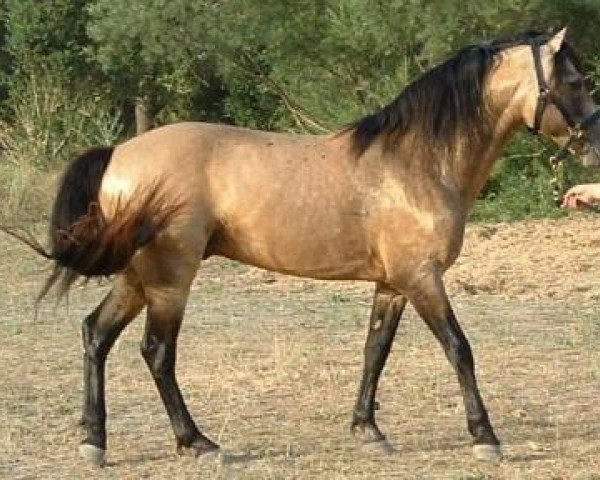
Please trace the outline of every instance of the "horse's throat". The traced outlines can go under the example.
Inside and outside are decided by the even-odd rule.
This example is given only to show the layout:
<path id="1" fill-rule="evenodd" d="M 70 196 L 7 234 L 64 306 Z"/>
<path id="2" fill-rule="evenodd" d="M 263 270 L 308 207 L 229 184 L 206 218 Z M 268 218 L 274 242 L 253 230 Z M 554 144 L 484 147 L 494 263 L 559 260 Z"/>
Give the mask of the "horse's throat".
<path id="1" fill-rule="evenodd" d="M 507 129 L 493 128 L 476 138 L 463 143 L 452 160 L 453 168 L 445 169 L 454 175 L 453 182 L 460 188 L 463 197 L 469 204 L 469 210 L 487 182 L 494 165 L 500 156 L 503 147 L 510 137 L 514 129 Z"/>

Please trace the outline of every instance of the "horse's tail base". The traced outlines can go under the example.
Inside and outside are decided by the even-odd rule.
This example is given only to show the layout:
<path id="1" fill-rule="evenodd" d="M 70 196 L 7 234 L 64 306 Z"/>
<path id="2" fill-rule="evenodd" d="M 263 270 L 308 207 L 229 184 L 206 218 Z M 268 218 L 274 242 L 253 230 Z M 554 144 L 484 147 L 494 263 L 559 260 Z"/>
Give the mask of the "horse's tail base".
<path id="1" fill-rule="evenodd" d="M 31 233 L 22 228 L 0 227 L 4 231 L 25 243 L 39 254 L 55 262 L 55 268 L 39 295 L 38 300 L 42 298 L 54 284 L 59 283 L 59 295 L 65 293 L 78 277 L 98 277 L 111 275 L 123 270 L 131 260 L 136 251 L 153 240 L 168 224 L 180 206 L 166 197 L 160 181 L 132 192 L 127 201 L 118 198 L 113 212 L 109 217 L 100 208 L 99 193 L 102 180 L 113 153 L 113 147 L 97 147 L 89 150 L 78 156 L 69 166 L 65 172 L 54 203 L 49 231 L 50 243 L 49 251 L 40 244 Z"/>

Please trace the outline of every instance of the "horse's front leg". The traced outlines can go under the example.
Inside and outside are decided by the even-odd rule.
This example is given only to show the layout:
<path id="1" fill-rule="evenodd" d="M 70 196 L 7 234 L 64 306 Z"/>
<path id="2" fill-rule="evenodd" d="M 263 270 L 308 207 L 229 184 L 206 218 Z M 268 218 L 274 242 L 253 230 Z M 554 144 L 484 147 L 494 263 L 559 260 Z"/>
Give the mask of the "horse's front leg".
<path id="1" fill-rule="evenodd" d="M 478 459 L 490 461 L 498 460 L 501 456 L 501 452 L 498 440 L 489 421 L 488 414 L 479 392 L 474 371 L 474 361 L 470 345 L 458 323 L 447 297 L 441 275 L 436 269 L 432 268 L 430 272 L 420 275 L 418 283 L 412 286 L 409 299 L 415 308 L 442 346 L 449 361 L 456 371 L 463 398 L 467 419 L 468 429 L 474 440 L 474 454 Z"/>
<path id="2" fill-rule="evenodd" d="M 368 444 L 380 447 L 385 451 L 391 451 L 391 445 L 385 441 L 385 437 L 376 424 L 374 411 L 377 404 L 375 398 L 379 379 L 389 353 L 403 311 L 406 304 L 406 298 L 378 285 L 375 292 L 369 325 L 369 328 L 364 350 L 364 365 L 362 378 L 354 411 L 351 427 L 353 434 Z"/>

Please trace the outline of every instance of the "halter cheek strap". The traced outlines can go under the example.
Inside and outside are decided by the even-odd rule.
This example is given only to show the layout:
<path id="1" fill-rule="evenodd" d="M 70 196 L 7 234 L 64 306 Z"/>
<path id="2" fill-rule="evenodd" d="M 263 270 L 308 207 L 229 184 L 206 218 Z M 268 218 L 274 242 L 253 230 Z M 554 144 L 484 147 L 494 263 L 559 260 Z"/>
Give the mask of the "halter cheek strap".
<path id="1" fill-rule="evenodd" d="M 530 127 L 531 132 L 536 136 L 539 132 L 541 127 L 541 123 L 544 112 L 549 102 L 549 98 L 550 90 L 545 78 L 541 58 L 541 49 L 539 44 L 532 40 L 530 43 L 532 51 L 539 92 L 535 111 L 533 127 Z"/>

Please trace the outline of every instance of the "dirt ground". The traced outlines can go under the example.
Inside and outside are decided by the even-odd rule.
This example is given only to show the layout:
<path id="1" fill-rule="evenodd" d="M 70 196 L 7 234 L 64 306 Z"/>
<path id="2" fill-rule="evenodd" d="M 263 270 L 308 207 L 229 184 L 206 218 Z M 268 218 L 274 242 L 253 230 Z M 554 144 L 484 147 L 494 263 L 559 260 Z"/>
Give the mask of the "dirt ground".
<path id="1" fill-rule="evenodd" d="M 504 444 L 505 460 L 494 466 L 473 460 L 457 382 L 438 345 L 411 309 L 406 313 L 381 383 L 379 424 L 397 448 L 391 456 L 366 451 L 357 446 L 349 433 L 349 421 L 359 378 L 372 286 L 362 283 L 320 282 L 284 277 L 222 260 L 212 260 L 198 273 L 180 340 L 178 376 L 190 409 L 204 431 L 231 453 L 224 465 L 176 455 L 169 422 L 138 349 L 143 321 L 138 320 L 122 335 L 107 364 L 107 386 L 109 450 L 105 468 L 92 468 L 78 459 L 77 446 L 83 436 L 77 424 L 81 401 L 81 370 L 80 319 L 98 302 L 109 285 L 91 285 L 72 291 L 68 306 L 45 302 L 34 322 L 33 300 L 48 269 L 12 239 L 0 238 L 0 300 L 2 304 L 0 326 L 0 478 L 115 479 L 347 479 L 412 478 L 477 479 L 600 479 L 600 305 L 600 215 L 576 214 L 567 219 L 469 226 L 462 256 L 446 277 L 458 318 L 470 338 L 476 358 L 480 386 L 495 428 Z"/>

